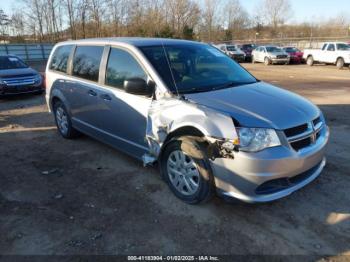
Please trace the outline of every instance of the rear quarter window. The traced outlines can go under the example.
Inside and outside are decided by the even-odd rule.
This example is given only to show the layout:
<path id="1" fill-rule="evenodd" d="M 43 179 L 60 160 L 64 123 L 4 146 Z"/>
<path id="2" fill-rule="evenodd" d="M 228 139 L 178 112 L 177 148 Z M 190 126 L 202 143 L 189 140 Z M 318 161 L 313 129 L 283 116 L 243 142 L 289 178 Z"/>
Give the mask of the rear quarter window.
<path id="1" fill-rule="evenodd" d="M 104 47 L 102 46 L 78 46 L 76 49 L 73 60 L 73 75 L 82 78 L 92 81 L 96 82 L 98 81 L 100 64 Z"/>
<path id="2" fill-rule="evenodd" d="M 69 56 L 71 52 L 73 46 L 71 45 L 64 45 L 66 46 L 61 46 L 57 48 L 55 50 L 51 60 L 50 67 L 48 67 L 52 70 L 53 70 L 66 73 L 67 72 L 67 68 Z"/>

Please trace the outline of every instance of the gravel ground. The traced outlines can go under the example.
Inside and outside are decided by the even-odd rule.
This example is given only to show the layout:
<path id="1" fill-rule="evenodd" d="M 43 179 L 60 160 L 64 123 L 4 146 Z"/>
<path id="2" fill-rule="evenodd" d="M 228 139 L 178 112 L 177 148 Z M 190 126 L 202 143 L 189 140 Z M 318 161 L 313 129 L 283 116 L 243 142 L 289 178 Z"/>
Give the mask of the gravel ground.
<path id="1" fill-rule="evenodd" d="M 260 79 L 301 94 L 320 106 L 326 117 L 331 130 L 331 138 L 327 153 L 328 163 L 323 173 L 316 181 L 287 198 L 269 204 L 251 205 L 240 203 L 228 203 L 216 197 L 209 203 L 197 206 L 187 205 L 176 199 L 161 179 L 157 168 L 150 167 L 144 168 L 141 163 L 105 145 L 84 136 L 76 140 L 65 140 L 58 135 L 52 117 L 47 111 L 43 96 L 24 96 L 0 100 L 0 254 L 44 255 L 87 254 L 230 254 L 303 255 L 342 259 L 350 258 L 350 75 L 349 69 L 339 70 L 332 66 L 315 66 L 311 68 L 304 65 L 276 66 L 267 67 L 261 64 L 243 64 L 247 69 Z"/>

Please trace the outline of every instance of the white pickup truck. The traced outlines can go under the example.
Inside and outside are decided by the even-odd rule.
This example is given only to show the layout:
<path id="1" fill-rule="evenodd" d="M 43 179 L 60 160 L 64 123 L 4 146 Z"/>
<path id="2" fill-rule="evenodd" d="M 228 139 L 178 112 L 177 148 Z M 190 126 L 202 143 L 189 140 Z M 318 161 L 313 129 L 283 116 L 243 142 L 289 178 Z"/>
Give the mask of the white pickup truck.
<path id="1" fill-rule="evenodd" d="M 345 43 L 339 42 L 328 42 L 323 45 L 322 49 L 305 49 L 303 57 L 308 65 L 311 66 L 315 63 L 335 64 L 339 69 L 343 68 L 346 64 L 350 65 L 350 45 Z"/>

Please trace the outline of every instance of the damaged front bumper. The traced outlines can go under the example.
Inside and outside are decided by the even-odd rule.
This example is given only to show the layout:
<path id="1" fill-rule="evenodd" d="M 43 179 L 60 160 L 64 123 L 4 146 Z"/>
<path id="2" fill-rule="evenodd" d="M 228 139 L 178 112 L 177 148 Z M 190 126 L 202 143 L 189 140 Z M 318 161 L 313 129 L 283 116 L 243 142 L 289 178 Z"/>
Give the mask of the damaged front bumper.
<path id="1" fill-rule="evenodd" d="M 287 196 L 308 184 L 318 177 L 326 164 L 325 154 L 325 150 L 329 135 L 328 130 L 325 135 L 307 150 L 301 152 L 297 152 L 288 147 L 282 146 L 270 148 L 256 153 L 236 152 L 233 159 L 225 158 L 217 158 L 211 161 L 211 165 L 215 179 L 215 183 L 218 193 L 223 196 L 238 199 L 247 202 L 256 203 L 273 201 Z"/>

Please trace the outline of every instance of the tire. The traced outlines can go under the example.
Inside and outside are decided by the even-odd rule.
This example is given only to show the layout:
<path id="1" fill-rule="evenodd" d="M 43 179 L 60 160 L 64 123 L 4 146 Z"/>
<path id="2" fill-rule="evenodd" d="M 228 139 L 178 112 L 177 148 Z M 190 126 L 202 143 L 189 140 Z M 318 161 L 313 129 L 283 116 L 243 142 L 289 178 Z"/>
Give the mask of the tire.
<path id="1" fill-rule="evenodd" d="M 212 198 L 214 190 L 214 179 L 204 145 L 200 140 L 200 138 L 192 137 L 180 137 L 182 138 L 175 139 L 167 145 L 162 154 L 160 163 L 161 173 L 163 178 L 175 195 L 177 197 L 186 203 L 191 204 L 196 204 L 208 201 Z"/>
<path id="2" fill-rule="evenodd" d="M 62 137 L 63 137 L 67 139 L 72 139 L 76 137 L 80 134 L 77 130 L 74 129 L 72 125 L 71 119 L 65 106 L 60 100 L 59 100 L 53 104 L 53 109 L 55 120 L 56 125 L 58 130 Z"/>
<path id="3" fill-rule="evenodd" d="M 314 60 L 312 56 L 308 56 L 310 57 L 307 57 L 306 64 L 309 66 L 313 66 L 314 64 Z"/>
<path id="4" fill-rule="evenodd" d="M 336 65 L 338 69 L 342 69 L 344 67 L 345 63 L 343 58 L 338 58 L 336 62 Z"/>
<path id="5" fill-rule="evenodd" d="M 264 62 L 265 66 L 267 66 L 271 64 L 271 62 L 269 58 L 267 57 L 265 57 Z"/>

